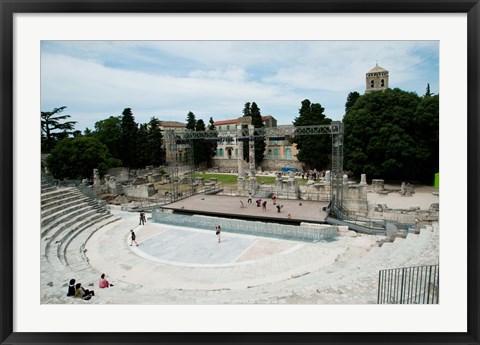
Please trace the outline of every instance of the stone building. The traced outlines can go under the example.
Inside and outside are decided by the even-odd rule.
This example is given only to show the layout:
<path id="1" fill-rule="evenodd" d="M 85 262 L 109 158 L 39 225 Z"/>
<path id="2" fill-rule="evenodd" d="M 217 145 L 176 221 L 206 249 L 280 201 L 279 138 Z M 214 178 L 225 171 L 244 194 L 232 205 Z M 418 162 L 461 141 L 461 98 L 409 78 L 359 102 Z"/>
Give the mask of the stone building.
<path id="1" fill-rule="evenodd" d="M 186 123 L 182 122 L 174 121 L 160 121 L 159 125 L 164 137 L 165 153 L 165 157 L 167 162 L 175 161 L 179 163 L 188 163 L 188 145 L 184 144 L 177 144 L 175 152 L 169 146 L 166 142 L 166 131 L 171 130 L 175 132 L 184 132 L 186 129 Z"/>
<path id="2" fill-rule="evenodd" d="M 382 91 L 388 89 L 389 79 L 389 72 L 385 69 L 381 67 L 376 64 L 376 66 L 366 73 L 366 87 L 365 94 L 373 91 Z"/>
<path id="3" fill-rule="evenodd" d="M 231 141 L 218 142 L 216 155 L 213 159 L 214 166 L 221 168 L 225 168 L 236 169 L 239 156 L 238 144 L 235 138 L 237 127 L 240 123 L 240 118 L 214 122 L 215 128 L 219 132 L 221 137 L 232 137 Z M 261 168 L 265 170 L 277 170 L 285 166 L 300 168 L 301 166 L 296 157 L 297 151 L 296 145 L 292 144 L 287 140 L 266 140 L 265 157 Z M 272 115 L 267 116 L 262 116 L 263 124 L 268 128 L 277 127 L 277 121 Z"/>

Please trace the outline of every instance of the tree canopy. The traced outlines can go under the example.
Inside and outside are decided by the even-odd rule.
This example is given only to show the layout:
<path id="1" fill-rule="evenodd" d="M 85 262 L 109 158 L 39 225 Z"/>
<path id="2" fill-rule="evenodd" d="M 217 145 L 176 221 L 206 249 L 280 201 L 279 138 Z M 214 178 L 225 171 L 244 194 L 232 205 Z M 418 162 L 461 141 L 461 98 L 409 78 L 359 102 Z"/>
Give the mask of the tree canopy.
<path id="1" fill-rule="evenodd" d="M 60 140 L 50 153 L 47 159 L 47 164 L 49 170 L 55 178 L 61 179 L 65 178 L 70 179 L 76 179 L 91 178 L 93 169 L 97 168 L 102 175 L 106 173 L 108 169 L 122 164 L 119 160 L 112 158 L 106 146 L 93 137 L 80 136 L 73 138 L 65 138 Z"/>
<path id="2" fill-rule="evenodd" d="M 77 122 L 75 121 L 64 121 L 71 117 L 70 115 L 58 115 L 63 112 L 66 106 L 61 106 L 63 107 L 55 108 L 51 111 L 47 112 L 41 111 L 41 149 L 42 153 L 46 153 L 50 152 L 58 141 L 71 135 L 73 135 L 74 131 L 74 127 Z"/>
<path id="3" fill-rule="evenodd" d="M 139 153 L 137 146 L 138 146 L 138 126 L 134 118 L 131 108 L 125 108 L 122 114 L 120 127 L 121 129 L 121 136 L 119 157 L 122 161 L 124 166 L 132 168 L 138 167 L 138 161 L 137 157 Z"/>
<path id="4" fill-rule="evenodd" d="M 321 170 L 330 168 L 331 142 L 330 136 L 326 135 L 303 135 L 294 138 L 292 142 L 296 143 L 298 151 L 297 158 L 304 164 L 307 169 L 314 169 Z M 299 110 L 299 116 L 295 118 L 293 124 L 297 126 L 324 125 L 330 124 L 332 120 L 326 117 L 324 113 L 324 108 L 318 103 L 312 103 L 307 98 L 301 102 L 302 106 Z"/>
<path id="5" fill-rule="evenodd" d="M 101 142 L 106 145 L 109 151 L 113 157 L 120 157 L 122 135 L 121 122 L 122 121 L 120 116 L 111 116 L 106 119 L 102 120 L 96 122 L 94 126 L 95 130 L 85 133 L 85 135 L 94 137 Z"/>
<path id="6" fill-rule="evenodd" d="M 213 156 L 212 148 L 212 144 L 204 140 L 192 140 L 191 145 L 193 146 L 194 160 L 194 165 L 198 167 L 199 166 L 204 165 L 208 167 L 211 166 L 211 159 Z M 205 122 L 201 119 L 197 120 L 195 114 L 191 111 L 187 114 L 186 123 L 186 129 L 193 131 L 202 132 L 206 132 L 206 127 Z M 210 118 L 211 121 L 210 126 L 214 125 L 213 124 L 213 120 L 214 119 Z"/>
<path id="7" fill-rule="evenodd" d="M 390 180 L 419 180 L 431 182 L 434 174 L 438 169 L 439 138 L 438 133 L 438 96 L 429 96 L 420 97 L 415 93 L 403 91 L 397 88 L 378 92 L 372 92 L 359 97 L 354 104 L 344 116 L 344 169 L 352 171 L 357 177 L 364 172 L 370 178 L 380 178 Z"/>
<path id="8" fill-rule="evenodd" d="M 264 128 L 265 126 L 263 122 L 259 106 L 254 102 L 246 102 L 243 111 L 244 117 L 250 116 L 252 119 L 251 125 L 252 124 L 254 128 Z M 255 165 L 258 167 L 265 157 L 266 144 L 264 140 L 256 140 L 254 148 L 255 152 Z M 244 147 L 243 152 L 244 156 L 244 160 L 249 161 L 249 144 L 247 140 L 243 144 Z"/>

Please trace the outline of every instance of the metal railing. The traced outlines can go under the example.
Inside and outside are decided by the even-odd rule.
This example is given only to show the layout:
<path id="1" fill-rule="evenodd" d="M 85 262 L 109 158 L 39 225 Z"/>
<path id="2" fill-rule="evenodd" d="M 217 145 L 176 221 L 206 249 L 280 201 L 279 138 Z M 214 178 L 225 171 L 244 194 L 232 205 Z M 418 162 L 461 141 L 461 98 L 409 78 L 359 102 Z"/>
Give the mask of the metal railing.
<path id="1" fill-rule="evenodd" d="M 335 226 L 314 227 L 312 226 L 297 226 L 274 223 L 268 223 L 256 221 L 252 221 L 196 215 L 191 216 L 168 213 L 165 213 L 160 210 L 153 210 L 152 215 L 153 221 L 157 223 L 173 225 L 213 231 L 216 226 L 220 225 L 223 231 L 257 236 L 268 237 L 309 242 L 329 241 L 334 239 L 337 235 L 337 230 Z"/>
<path id="2" fill-rule="evenodd" d="M 439 264 L 436 265 L 409 267 L 383 270 L 379 271 L 378 292 L 377 304 L 439 304 Z"/>

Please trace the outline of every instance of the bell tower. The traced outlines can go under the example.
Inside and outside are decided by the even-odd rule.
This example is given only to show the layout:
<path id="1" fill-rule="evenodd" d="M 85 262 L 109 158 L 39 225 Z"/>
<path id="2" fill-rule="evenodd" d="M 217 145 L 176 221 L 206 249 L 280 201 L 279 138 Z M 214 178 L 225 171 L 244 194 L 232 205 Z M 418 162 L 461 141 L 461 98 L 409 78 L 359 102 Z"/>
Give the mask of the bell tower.
<path id="1" fill-rule="evenodd" d="M 385 69 L 380 67 L 377 62 L 376 66 L 366 73 L 366 87 L 365 94 L 373 91 L 382 91 L 388 89 L 389 76 L 389 72 Z"/>

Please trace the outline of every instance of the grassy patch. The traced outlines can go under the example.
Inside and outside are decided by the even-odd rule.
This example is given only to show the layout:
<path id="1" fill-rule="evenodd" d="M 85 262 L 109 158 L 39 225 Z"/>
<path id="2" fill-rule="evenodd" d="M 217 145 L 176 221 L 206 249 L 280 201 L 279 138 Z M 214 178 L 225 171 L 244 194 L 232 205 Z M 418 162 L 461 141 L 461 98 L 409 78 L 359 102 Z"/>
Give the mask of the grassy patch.
<path id="1" fill-rule="evenodd" d="M 220 183 L 228 185 L 229 184 L 236 184 L 237 182 L 237 175 L 231 174 L 220 174 L 200 173 L 196 173 L 192 175 L 195 177 L 203 177 L 206 181 L 212 178 L 218 179 L 217 180 L 217 182 Z"/>
<path id="2" fill-rule="evenodd" d="M 206 181 L 212 178 L 216 178 L 219 184 L 220 183 L 221 183 L 225 185 L 229 185 L 236 184 L 237 182 L 237 175 L 233 174 L 222 174 L 200 173 L 196 173 L 195 172 L 194 177 L 203 177 Z M 259 183 L 268 184 L 274 184 L 275 182 L 275 177 L 271 176 L 257 176 L 256 178 Z"/>

